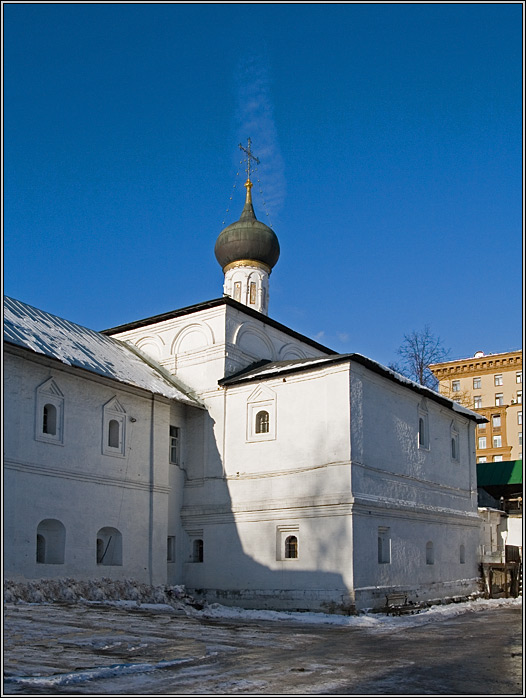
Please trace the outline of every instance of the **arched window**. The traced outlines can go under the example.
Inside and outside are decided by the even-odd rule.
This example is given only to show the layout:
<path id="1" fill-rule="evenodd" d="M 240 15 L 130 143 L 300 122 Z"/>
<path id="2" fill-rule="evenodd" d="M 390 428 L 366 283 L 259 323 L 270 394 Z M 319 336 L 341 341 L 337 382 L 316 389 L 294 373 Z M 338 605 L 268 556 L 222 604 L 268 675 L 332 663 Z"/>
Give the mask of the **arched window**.
<path id="1" fill-rule="evenodd" d="M 451 440 L 451 455 L 453 459 L 456 459 L 457 457 L 457 446 L 456 441 L 454 437 L 452 437 Z"/>
<path id="2" fill-rule="evenodd" d="M 269 431 L 269 414 L 266 410 L 261 410 L 256 414 L 256 418 L 255 431 L 257 434 L 268 433 Z"/>
<path id="3" fill-rule="evenodd" d="M 426 545 L 426 564 L 430 565 L 434 564 L 434 548 L 433 543 L 432 541 L 428 541 Z"/>
<path id="4" fill-rule="evenodd" d="M 63 441 L 64 407 L 64 397 L 54 380 L 50 378 L 43 384 L 38 387 L 36 393 L 36 409 L 35 432 L 35 438 L 40 441 L 62 445 Z"/>
<path id="5" fill-rule="evenodd" d="M 47 519 L 40 522 L 37 528 L 36 545 L 36 559 L 37 563 L 52 564 L 63 564 L 65 551 L 65 527 L 60 521 L 52 519 Z"/>
<path id="6" fill-rule="evenodd" d="M 56 435 L 57 431 L 57 411 L 55 405 L 48 403 L 46 403 L 43 408 L 43 417 L 42 432 L 45 434 Z"/>
<path id="7" fill-rule="evenodd" d="M 108 427 L 108 446 L 111 448 L 119 448 L 120 436 L 120 425 L 118 421 L 114 419 L 110 419 Z"/>
<path id="8" fill-rule="evenodd" d="M 195 539 L 193 543 L 193 562 L 203 562 L 204 558 L 204 547 L 202 539 Z"/>
<path id="9" fill-rule="evenodd" d="M 122 535 L 119 530 L 112 527 L 103 527 L 97 532 L 96 547 L 96 560 L 98 565 L 115 566 L 122 566 Z"/>
<path id="10" fill-rule="evenodd" d="M 285 559 L 294 559 L 298 558 L 298 540 L 296 536 L 292 535 L 286 538 L 285 543 Z"/>
<path id="11" fill-rule="evenodd" d="M 428 450 L 430 446 L 429 431 L 429 418 L 426 404 L 424 400 L 419 406 L 418 413 L 418 446 L 419 448 Z"/>

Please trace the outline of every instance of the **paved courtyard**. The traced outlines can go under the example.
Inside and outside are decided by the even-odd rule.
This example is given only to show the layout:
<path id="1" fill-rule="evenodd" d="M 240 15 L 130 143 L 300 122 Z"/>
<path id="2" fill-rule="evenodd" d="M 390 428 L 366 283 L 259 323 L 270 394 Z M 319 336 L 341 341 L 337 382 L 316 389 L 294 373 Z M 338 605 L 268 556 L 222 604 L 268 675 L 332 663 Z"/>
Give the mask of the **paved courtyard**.
<path id="1" fill-rule="evenodd" d="M 373 627 L 355 625 L 343 626 L 299 623 L 294 621 L 224 620 L 185 615 L 166 606 L 129 608 L 86 605 L 6 604 L 4 627 L 4 695 L 31 695 L 128 694 L 135 695 L 248 694 L 435 695 L 522 695 L 522 607 L 518 604 L 483 609 L 427 622 L 415 615 L 378 623 Z"/>

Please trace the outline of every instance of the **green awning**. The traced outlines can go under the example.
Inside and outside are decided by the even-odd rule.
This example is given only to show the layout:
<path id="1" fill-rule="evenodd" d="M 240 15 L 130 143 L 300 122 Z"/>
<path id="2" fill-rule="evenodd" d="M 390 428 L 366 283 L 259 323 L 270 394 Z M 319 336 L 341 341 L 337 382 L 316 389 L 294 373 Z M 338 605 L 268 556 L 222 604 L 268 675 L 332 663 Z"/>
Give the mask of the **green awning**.
<path id="1" fill-rule="evenodd" d="M 520 460 L 493 462 L 477 463 L 477 485 L 480 487 L 522 484 L 522 459 Z"/>

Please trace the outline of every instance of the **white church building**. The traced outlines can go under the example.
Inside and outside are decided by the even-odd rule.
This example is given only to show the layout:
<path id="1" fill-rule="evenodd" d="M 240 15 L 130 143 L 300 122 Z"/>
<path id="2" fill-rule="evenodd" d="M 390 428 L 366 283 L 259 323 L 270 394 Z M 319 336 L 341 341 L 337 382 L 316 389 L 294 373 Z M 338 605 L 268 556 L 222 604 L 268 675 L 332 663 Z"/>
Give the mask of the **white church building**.
<path id="1" fill-rule="evenodd" d="M 402 592 L 413 602 L 470 595 L 478 590 L 480 521 L 477 511 L 475 425 L 485 418 L 357 353 L 338 354 L 268 317 L 269 277 L 281 251 L 275 232 L 254 217 L 250 178 L 241 218 L 221 232 L 214 251 L 226 277 L 223 297 L 97 333 L 8 297 L 4 305 L 4 579 L 131 579 L 150 584 L 179 584 L 210 601 L 260 608 L 324 610 L 346 612 L 385 605 L 387 595 Z"/>

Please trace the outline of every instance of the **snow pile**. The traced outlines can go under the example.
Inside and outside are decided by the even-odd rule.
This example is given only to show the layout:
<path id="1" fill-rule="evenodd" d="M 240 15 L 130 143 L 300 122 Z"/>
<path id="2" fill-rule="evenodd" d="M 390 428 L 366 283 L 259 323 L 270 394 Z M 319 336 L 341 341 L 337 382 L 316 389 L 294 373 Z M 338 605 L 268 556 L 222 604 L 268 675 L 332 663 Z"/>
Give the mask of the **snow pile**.
<path id="1" fill-rule="evenodd" d="M 156 587 L 130 580 L 114 580 L 107 578 L 96 580 L 83 581 L 67 578 L 63 579 L 44 579 L 20 582 L 16 581 L 4 581 L 4 603 L 67 603 L 90 602 L 111 603 L 127 601 L 132 602 L 137 606 L 146 604 L 167 605 L 180 610 L 186 611 L 192 608 L 201 609 L 203 605 L 198 603 L 188 594 L 183 585 L 173 586 L 160 585 Z"/>
<path id="2" fill-rule="evenodd" d="M 205 606 L 197 615 L 208 618 L 231 620 L 245 620 L 295 622 L 313 624 L 326 624 L 367 628 L 378 630 L 390 630 L 422 625 L 454 617 L 461 614 L 505 606 L 522 606 L 522 597 L 504 599 L 477 599 L 469 601 L 436 605 L 411 615 L 393 616 L 380 613 L 362 613 L 352 616 L 310 612 L 296 612 L 261 610 L 248 610 L 236 607 L 226 607 L 216 603 Z"/>

